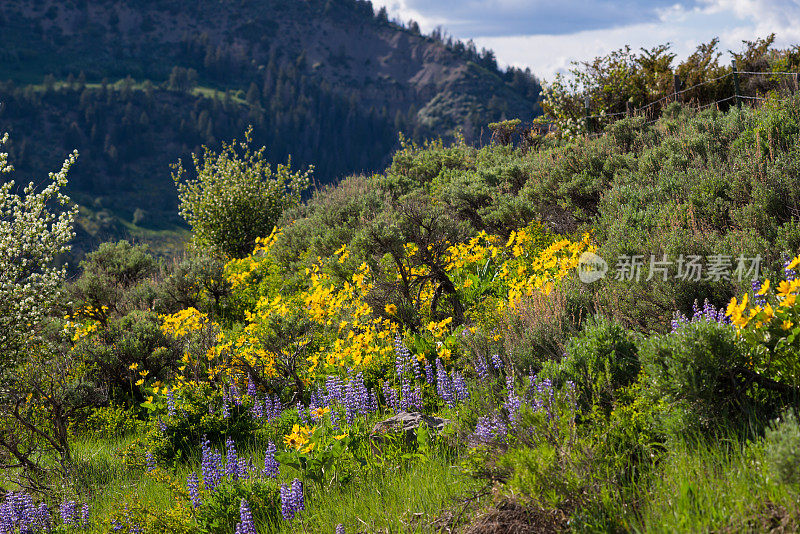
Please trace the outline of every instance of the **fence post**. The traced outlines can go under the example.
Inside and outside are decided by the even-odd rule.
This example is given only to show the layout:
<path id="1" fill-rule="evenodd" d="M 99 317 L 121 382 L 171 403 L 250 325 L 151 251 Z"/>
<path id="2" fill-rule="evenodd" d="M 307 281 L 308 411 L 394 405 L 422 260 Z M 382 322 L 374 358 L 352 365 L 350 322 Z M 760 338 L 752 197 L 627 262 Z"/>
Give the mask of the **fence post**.
<path id="1" fill-rule="evenodd" d="M 590 117 L 590 99 L 587 93 L 584 99 L 584 106 L 586 126 L 588 135 L 592 133 Z"/>
<path id="2" fill-rule="evenodd" d="M 678 74 L 673 74 L 673 82 L 675 101 L 680 101 L 678 94 L 680 90 L 681 84 L 680 78 Z"/>
<path id="3" fill-rule="evenodd" d="M 737 108 L 741 108 L 740 89 L 736 59 L 732 59 L 732 69 L 734 84 L 734 98 Z"/>

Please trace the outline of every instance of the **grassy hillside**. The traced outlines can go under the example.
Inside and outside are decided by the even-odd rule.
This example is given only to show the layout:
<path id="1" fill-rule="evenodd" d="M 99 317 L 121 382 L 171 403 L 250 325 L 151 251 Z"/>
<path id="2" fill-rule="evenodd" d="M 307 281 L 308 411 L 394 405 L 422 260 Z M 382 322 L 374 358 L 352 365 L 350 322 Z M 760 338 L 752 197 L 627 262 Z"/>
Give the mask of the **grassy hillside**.
<path id="1" fill-rule="evenodd" d="M 800 326 L 800 259 L 799 166 L 800 100 L 784 95 L 755 108 L 696 111 L 673 104 L 656 123 L 636 116 L 611 124 L 599 138 L 541 138 L 537 147 L 494 144 L 477 149 L 463 142 L 404 143 L 384 173 L 350 176 L 285 212 L 272 235 L 259 239 L 252 254 L 222 259 L 199 247 L 181 265 L 161 266 L 141 248 L 109 243 L 90 254 L 53 331 L 53 345 L 32 351 L 27 364 L 4 371 L 19 404 L 0 403 L 3 437 L 22 416 L 28 423 L 12 442 L 0 440 L 0 462 L 9 466 L 22 445 L 32 463 L 3 469 L 3 488 L 38 487 L 37 501 L 55 507 L 88 504 L 87 530 L 99 532 L 114 528 L 152 532 L 375 532 L 504 531 L 664 532 L 798 530 L 797 475 Z M 402 411 L 423 412 L 439 430 L 372 431 L 377 423 Z M 587 282 L 586 253 L 607 261 L 607 274 Z M 66 380 L 39 362 L 63 362 Z M 5 503 L 25 502 L 17 493 Z"/>

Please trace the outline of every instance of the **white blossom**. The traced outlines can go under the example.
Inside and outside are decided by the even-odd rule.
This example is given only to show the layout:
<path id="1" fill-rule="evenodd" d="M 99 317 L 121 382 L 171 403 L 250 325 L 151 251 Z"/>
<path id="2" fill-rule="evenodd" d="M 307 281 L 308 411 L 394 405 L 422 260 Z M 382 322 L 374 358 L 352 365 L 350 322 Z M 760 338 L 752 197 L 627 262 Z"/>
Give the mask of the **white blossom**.
<path id="1" fill-rule="evenodd" d="M 73 224 L 77 206 L 70 206 L 70 200 L 62 191 L 67 182 L 67 173 L 78 157 L 77 150 L 66 159 L 59 172 L 50 173 L 47 185 L 38 192 L 35 184 L 31 182 L 23 190 L 22 196 L 17 194 L 14 180 L 0 185 L 0 352 L 0 369 L 12 365 L 29 348 L 41 342 L 40 334 L 43 321 L 50 315 L 65 277 L 65 266 L 58 268 L 53 265 L 56 256 L 68 250 L 70 242 L 74 235 Z M 8 154 L 0 152 L 0 182 L 14 169 L 8 162 Z M 0 149 L 8 140 L 8 133 L 0 137 Z"/>

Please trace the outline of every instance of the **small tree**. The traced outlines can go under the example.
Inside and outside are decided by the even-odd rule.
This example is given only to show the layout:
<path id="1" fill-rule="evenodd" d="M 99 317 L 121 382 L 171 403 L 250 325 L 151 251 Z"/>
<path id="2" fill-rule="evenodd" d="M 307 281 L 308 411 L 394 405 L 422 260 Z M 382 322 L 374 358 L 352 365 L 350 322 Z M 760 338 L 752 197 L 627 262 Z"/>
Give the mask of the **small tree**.
<path id="1" fill-rule="evenodd" d="M 50 174 L 50 183 L 37 193 L 33 182 L 24 188 L 22 197 L 14 192 L 14 182 L 10 181 L 0 186 L 0 355 L 0 469 L 16 469 L 19 475 L 18 484 L 38 489 L 45 471 L 43 460 L 55 453 L 63 472 L 71 461 L 65 424 L 73 411 L 85 405 L 89 396 L 80 392 L 88 389 L 77 376 L 79 367 L 68 364 L 51 341 L 54 337 L 48 330 L 53 312 L 57 305 L 65 275 L 65 268 L 52 265 L 57 255 L 68 250 L 73 234 L 73 224 L 76 206 L 56 213 L 55 208 L 68 206 L 69 198 L 61 192 L 67 182 L 67 172 L 78 156 L 75 151 L 66 160 L 59 172 Z M 6 153 L 0 153 L 0 178 L 11 172 Z M 7 133 L 0 140 L 0 146 L 9 140 Z"/>
<path id="2" fill-rule="evenodd" d="M 291 172 L 291 159 L 285 164 L 279 164 L 274 170 L 265 157 L 265 146 L 256 151 L 251 150 L 252 132 L 252 127 L 245 134 L 245 141 L 224 144 L 221 152 L 217 153 L 205 146 L 202 158 L 194 153 L 192 158 L 196 179 L 187 179 L 187 173 L 180 160 L 173 168 L 173 176 L 179 195 L 180 213 L 192 227 L 194 244 L 200 248 L 225 257 L 242 258 L 251 253 L 255 245 L 256 238 L 269 235 L 284 210 L 300 202 L 302 191 L 308 187 L 313 167 L 304 172 Z"/>
<path id="3" fill-rule="evenodd" d="M 67 172 L 77 159 L 77 152 L 73 152 L 66 160 L 59 172 L 49 174 L 50 183 L 38 193 L 33 182 L 24 188 L 23 196 L 15 194 L 13 180 L 0 185 L 0 354 L 0 378 L 6 369 L 14 367 L 30 348 L 42 346 L 43 327 L 55 304 L 65 277 L 65 267 L 54 267 L 53 262 L 57 255 L 67 251 L 73 235 L 73 223 L 77 206 L 59 212 L 51 211 L 54 206 L 67 206 L 70 200 L 62 191 L 67 182 Z M 0 178 L 14 170 L 7 162 L 8 153 L 0 153 Z M 0 146 L 8 141 L 8 133 L 0 138 Z"/>

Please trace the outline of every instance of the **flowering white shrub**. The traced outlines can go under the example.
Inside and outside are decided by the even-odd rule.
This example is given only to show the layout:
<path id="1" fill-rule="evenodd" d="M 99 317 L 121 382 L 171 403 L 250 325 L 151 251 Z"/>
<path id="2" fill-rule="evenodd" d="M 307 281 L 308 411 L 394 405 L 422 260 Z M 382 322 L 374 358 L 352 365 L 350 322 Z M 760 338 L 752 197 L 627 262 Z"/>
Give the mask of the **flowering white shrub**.
<path id="1" fill-rule="evenodd" d="M 0 371 L 13 365 L 32 347 L 41 343 L 40 335 L 44 319 L 50 314 L 65 276 L 65 267 L 54 267 L 53 262 L 57 255 L 68 250 L 70 241 L 73 237 L 73 222 L 78 207 L 69 207 L 70 200 L 62 191 L 67 182 L 67 172 L 79 156 L 76 151 L 67 157 L 59 172 L 49 174 L 49 183 L 37 193 L 33 181 L 25 187 L 21 196 L 17 194 L 14 180 L 0 185 L 0 355 Z M 8 153 L 0 153 L 0 182 L 14 169 L 8 162 Z M 8 133 L 0 137 L 0 148 L 8 141 Z"/>

